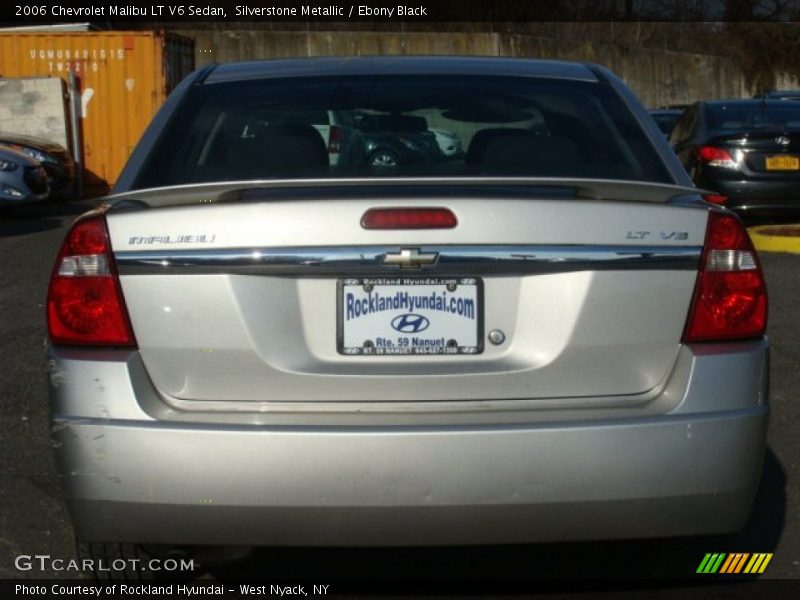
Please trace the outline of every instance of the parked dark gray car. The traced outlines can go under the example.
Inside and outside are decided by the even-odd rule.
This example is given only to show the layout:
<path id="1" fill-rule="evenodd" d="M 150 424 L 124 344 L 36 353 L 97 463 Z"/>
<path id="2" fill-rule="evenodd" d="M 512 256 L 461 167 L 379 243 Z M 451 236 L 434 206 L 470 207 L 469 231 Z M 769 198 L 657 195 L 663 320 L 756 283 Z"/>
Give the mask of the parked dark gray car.
<path id="1" fill-rule="evenodd" d="M 652 109 L 648 111 L 663 133 L 668 137 L 683 112 L 681 109 Z"/>
<path id="2" fill-rule="evenodd" d="M 61 198 L 69 197 L 74 192 L 75 176 L 75 164 L 69 152 L 59 144 L 42 138 L 7 132 L 0 132 L 0 147 L 7 147 L 27 155 L 40 163 L 44 168 L 47 174 L 51 195 Z"/>
<path id="3" fill-rule="evenodd" d="M 446 157 L 440 148 L 435 133 L 429 130 L 425 117 L 395 114 L 372 114 L 358 113 L 354 116 L 355 126 L 354 143 L 350 145 L 350 153 L 348 164 L 361 164 L 377 169 L 396 169 L 401 166 L 424 165 L 440 162 Z"/>
<path id="4" fill-rule="evenodd" d="M 49 189 L 48 180 L 44 169 L 39 162 L 20 152 L 0 146 L 0 207 L 9 207 L 40 202 L 48 197 Z"/>
<path id="5" fill-rule="evenodd" d="M 781 100 L 766 100 L 733 99 L 699 102 L 688 108 L 675 125 L 669 140 L 679 158 L 698 186 L 715 192 L 709 199 L 736 211 L 745 218 L 764 218 L 794 220 L 800 215 L 800 102 Z"/>

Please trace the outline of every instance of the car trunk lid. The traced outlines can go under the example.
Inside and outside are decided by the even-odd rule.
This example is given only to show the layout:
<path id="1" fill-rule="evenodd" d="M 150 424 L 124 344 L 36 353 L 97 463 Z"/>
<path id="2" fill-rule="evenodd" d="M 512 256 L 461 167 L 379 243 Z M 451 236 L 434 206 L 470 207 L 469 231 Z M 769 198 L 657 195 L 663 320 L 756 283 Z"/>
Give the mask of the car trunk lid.
<path id="1" fill-rule="evenodd" d="M 666 202 L 697 191 L 685 188 L 596 182 L 576 186 L 553 180 L 542 186 L 515 184 L 397 186 L 383 182 L 379 185 L 271 185 L 255 189 L 209 188 L 128 193 L 108 215 L 108 225 L 123 292 L 143 361 L 155 386 L 168 398 L 199 402 L 360 402 L 619 397 L 634 402 L 664 382 L 675 361 L 694 288 L 708 211 L 696 202 Z M 339 338 L 348 335 L 344 297 L 348 280 L 355 295 L 366 278 L 387 293 L 416 291 L 403 285 L 434 285 L 418 296 L 447 292 L 447 282 L 474 286 L 475 320 L 455 330 L 476 341 L 474 351 L 456 354 L 347 355 Z M 444 207 L 458 217 L 456 228 L 423 230 L 368 230 L 360 226 L 363 215 L 372 208 Z M 406 307 L 386 309 L 382 333 L 402 315 L 436 316 Z M 387 256 L 437 255 L 430 264 L 389 264 Z M 368 326 L 357 335 L 375 338 Z"/>
<path id="2" fill-rule="evenodd" d="M 796 131 L 787 132 L 780 130 L 772 131 L 752 131 L 717 137 L 708 145 L 725 147 L 735 159 L 740 156 L 739 165 L 746 174 L 761 179 L 800 179 L 800 132 Z"/>

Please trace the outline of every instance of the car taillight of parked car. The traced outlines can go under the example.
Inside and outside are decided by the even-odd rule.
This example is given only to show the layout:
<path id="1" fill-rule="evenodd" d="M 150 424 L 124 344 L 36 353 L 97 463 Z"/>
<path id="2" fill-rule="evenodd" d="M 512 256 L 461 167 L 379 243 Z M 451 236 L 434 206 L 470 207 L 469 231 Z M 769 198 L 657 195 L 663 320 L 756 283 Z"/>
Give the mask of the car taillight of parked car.
<path id="1" fill-rule="evenodd" d="M 703 197 L 707 202 L 718 205 L 723 205 L 728 201 L 728 196 L 721 194 L 716 194 L 710 193 L 712 194 L 704 194 Z"/>
<path id="2" fill-rule="evenodd" d="M 757 254 L 742 223 L 735 215 L 715 211 L 709 214 L 706 239 L 693 299 L 683 339 L 687 343 L 708 342 L 759 337 L 764 335 L 767 322 L 767 291 Z"/>
<path id="3" fill-rule="evenodd" d="M 49 337 L 54 344 L 71 345 L 114 346 L 132 347 L 136 345 L 114 264 L 105 217 L 101 215 L 94 215 L 75 222 L 59 252 L 49 285 L 47 304 L 47 317 Z"/>
<path id="4" fill-rule="evenodd" d="M 731 169 L 738 169 L 738 165 L 731 155 L 726 149 L 713 146 L 701 146 L 696 149 L 697 157 L 701 162 L 710 166 Z"/>
<path id="5" fill-rule="evenodd" d="M 328 149 L 329 154 L 335 154 L 340 153 L 341 149 L 342 135 L 342 129 L 337 126 L 331 126 L 329 130 Z"/>

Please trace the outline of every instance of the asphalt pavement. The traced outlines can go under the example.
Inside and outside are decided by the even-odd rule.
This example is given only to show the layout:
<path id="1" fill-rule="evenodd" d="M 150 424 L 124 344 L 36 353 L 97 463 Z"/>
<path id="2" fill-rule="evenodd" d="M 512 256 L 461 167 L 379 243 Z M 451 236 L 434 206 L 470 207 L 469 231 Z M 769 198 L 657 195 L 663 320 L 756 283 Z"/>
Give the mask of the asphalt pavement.
<path id="1" fill-rule="evenodd" d="M 800 295 L 800 254 L 761 254 L 770 293 L 771 383 L 771 424 L 762 480 L 751 518 L 743 532 L 732 538 L 577 543 L 461 548 L 387 549 L 259 549 L 248 559 L 236 565 L 213 569 L 202 577 L 226 581 L 239 577 L 312 578 L 351 579 L 355 578 L 488 579 L 500 580 L 556 577 L 566 579 L 617 578 L 637 581 L 639 585 L 669 587 L 682 578 L 691 578 L 706 551 L 775 552 L 764 579 L 800 578 L 800 397 L 800 331 L 797 306 Z M 72 219 L 94 204 L 90 200 L 0 213 L 0 486 L 0 578 L 36 578 L 64 576 L 54 571 L 18 571 L 13 564 L 17 555 L 46 554 L 67 559 L 74 556 L 72 530 L 60 493 L 51 450 L 46 384 L 44 304 L 48 279 L 56 252 Z M 731 585 L 704 591 L 709 597 L 730 597 Z"/>

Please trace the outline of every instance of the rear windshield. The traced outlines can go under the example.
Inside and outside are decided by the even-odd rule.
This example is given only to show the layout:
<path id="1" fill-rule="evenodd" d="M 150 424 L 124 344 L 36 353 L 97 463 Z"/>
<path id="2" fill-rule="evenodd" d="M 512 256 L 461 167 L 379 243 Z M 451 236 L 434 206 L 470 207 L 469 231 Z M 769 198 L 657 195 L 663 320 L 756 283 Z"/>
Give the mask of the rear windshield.
<path id="1" fill-rule="evenodd" d="M 672 182 L 663 162 L 622 100 L 605 84 L 564 80 L 505 77 L 360 76 L 356 77 L 277 79 L 201 85 L 191 89 L 153 149 L 132 187 L 141 188 L 204 182 L 282 178 L 506 176 L 602 178 Z"/>
<path id="2" fill-rule="evenodd" d="M 760 103 L 743 105 L 739 104 L 728 104 L 712 105 L 707 107 L 707 116 L 709 125 L 712 129 L 731 130 L 754 129 L 800 130 L 800 103 L 788 102 L 782 102 L 775 104 L 768 104 Z"/>

